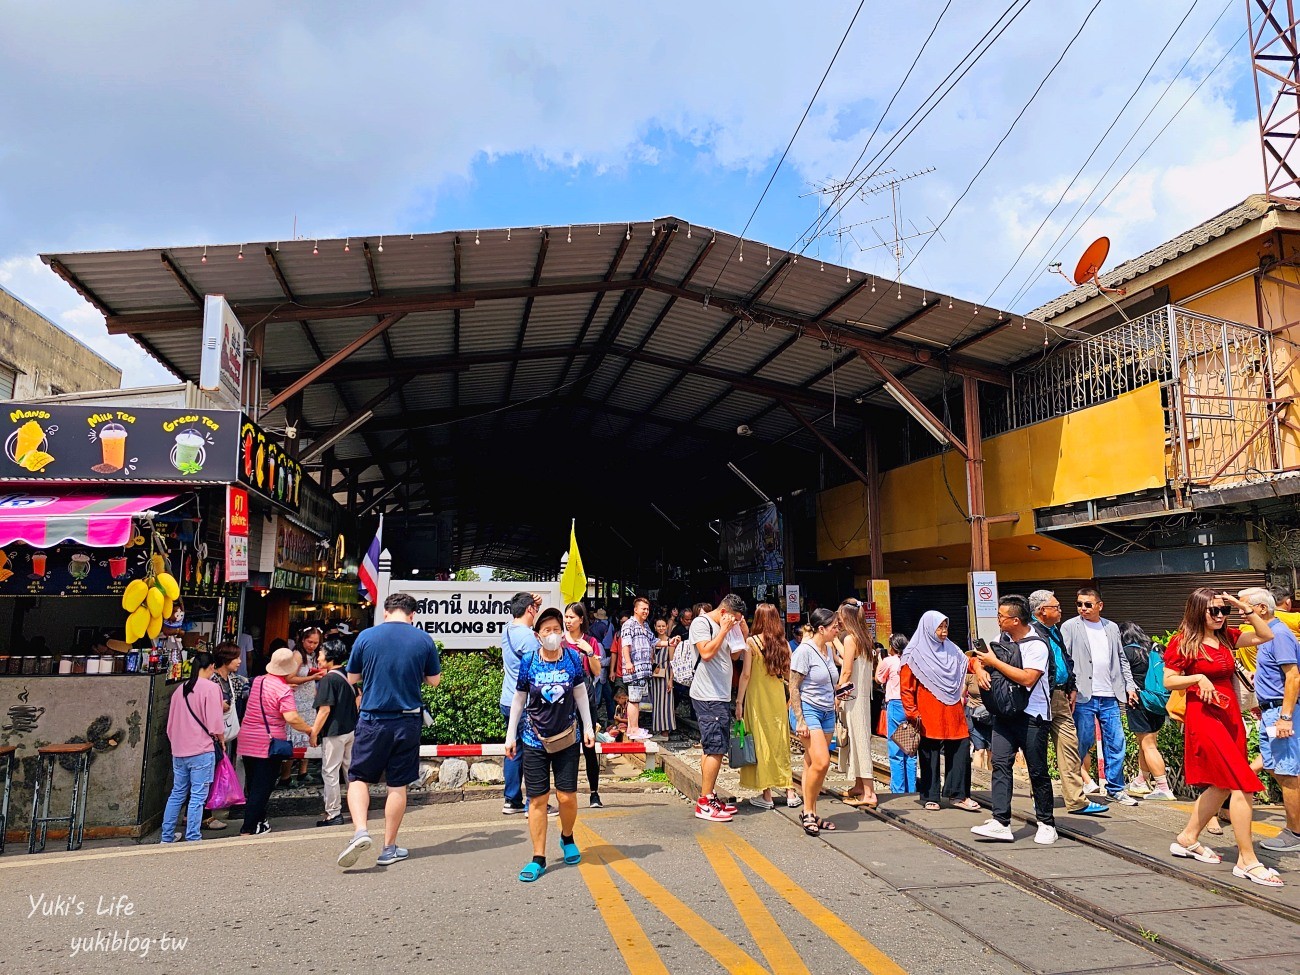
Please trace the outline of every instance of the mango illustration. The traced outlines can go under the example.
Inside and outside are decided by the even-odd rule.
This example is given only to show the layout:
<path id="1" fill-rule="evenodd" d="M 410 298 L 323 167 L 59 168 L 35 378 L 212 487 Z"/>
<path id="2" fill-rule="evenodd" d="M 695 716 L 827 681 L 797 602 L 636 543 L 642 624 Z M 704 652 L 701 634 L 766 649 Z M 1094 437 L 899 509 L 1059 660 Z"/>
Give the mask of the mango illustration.
<path id="1" fill-rule="evenodd" d="M 15 446 L 15 459 L 21 464 L 26 455 L 38 448 L 45 438 L 45 432 L 39 423 L 34 420 L 30 420 L 19 428 Z"/>
<path id="2" fill-rule="evenodd" d="M 19 462 L 22 467 L 30 471 L 39 473 L 55 459 L 51 454 L 38 450 L 31 450 Z"/>

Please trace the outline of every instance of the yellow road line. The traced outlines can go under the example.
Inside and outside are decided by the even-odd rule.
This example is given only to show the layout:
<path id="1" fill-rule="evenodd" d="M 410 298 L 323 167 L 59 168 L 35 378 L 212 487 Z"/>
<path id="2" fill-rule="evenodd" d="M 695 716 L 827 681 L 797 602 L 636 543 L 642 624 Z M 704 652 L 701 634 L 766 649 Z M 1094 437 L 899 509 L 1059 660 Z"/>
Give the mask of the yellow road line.
<path id="1" fill-rule="evenodd" d="M 731 832 L 722 839 L 731 851 L 801 914 L 833 940 L 861 965 L 874 975 L 908 975 L 901 967 L 768 860 L 746 841 Z"/>
<path id="2" fill-rule="evenodd" d="M 249 846 L 259 847 L 326 840 L 341 842 L 347 839 L 347 831 L 330 833 L 309 828 L 267 835 L 204 840 L 199 843 L 147 844 L 95 852 L 79 851 L 26 856 L 20 859 L 0 858 L 0 870 L 32 868 L 67 862 L 78 862 L 162 855 L 171 856 L 200 854 L 215 851 L 223 851 Z M 526 829 L 526 822 L 495 819 L 482 821 L 410 826 L 403 825 L 400 835 L 433 832 L 502 829 L 512 827 Z M 613 819 L 634 814 L 635 810 L 609 810 L 585 818 Z M 382 818 L 370 822 L 382 831 Z"/>
<path id="3" fill-rule="evenodd" d="M 775 975 L 810 975 L 809 969 L 804 965 L 796 950 L 724 845 L 714 836 L 697 835 L 697 839 L 725 891 L 731 899 Z"/>
<path id="4" fill-rule="evenodd" d="M 1281 828 L 1268 823 L 1252 821 L 1252 833 L 1268 838 L 1273 838 L 1280 834 Z M 1163 804 L 1166 807 L 1190 814 L 1196 806 L 1192 803 L 1168 802 Z M 1232 827 L 1222 823 L 1225 835 L 1229 834 Z"/>
<path id="5" fill-rule="evenodd" d="M 603 856 L 599 847 L 588 847 L 578 869 L 589 890 L 607 928 L 631 975 L 669 975 L 667 969 L 606 868 Z"/>
<path id="6" fill-rule="evenodd" d="M 652 878 L 644 869 L 629 860 L 615 847 L 580 822 L 575 828 L 583 840 L 583 846 L 589 848 L 601 843 L 608 851 L 601 851 L 603 862 L 626 880 L 657 909 L 698 944 L 732 975 L 768 975 L 765 968 L 678 898 Z"/>

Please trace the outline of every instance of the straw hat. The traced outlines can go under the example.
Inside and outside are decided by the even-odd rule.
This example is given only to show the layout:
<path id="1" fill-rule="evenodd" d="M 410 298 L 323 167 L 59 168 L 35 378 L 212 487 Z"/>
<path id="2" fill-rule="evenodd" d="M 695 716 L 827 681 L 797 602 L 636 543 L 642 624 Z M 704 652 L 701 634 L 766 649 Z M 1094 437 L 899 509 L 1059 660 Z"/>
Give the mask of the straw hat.
<path id="1" fill-rule="evenodd" d="M 606 611 L 603 607 L 597 609 L 594 614 L 595 618 L 599 620 L 607 620 L 608 616 Z"/>
<path id="2" fill-rule="evenodd" d="M 298 669 L 294 652 L 287 648 L 282 648 L 275 651 L 266 667 L 266 673 L 275 676 L 289 676 L 296 673 Z"/>

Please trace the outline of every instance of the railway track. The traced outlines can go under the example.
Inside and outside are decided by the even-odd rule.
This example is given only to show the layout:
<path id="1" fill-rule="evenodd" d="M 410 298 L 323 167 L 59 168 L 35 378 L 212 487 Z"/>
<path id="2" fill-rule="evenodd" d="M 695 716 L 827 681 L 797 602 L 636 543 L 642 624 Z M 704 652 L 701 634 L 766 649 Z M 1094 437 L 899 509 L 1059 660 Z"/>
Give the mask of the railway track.
<path id="1" fill-rule="evenodd" d="M 1193 945 L 1164 938 L 1125 915 L 1059 884 L 983 851 L 980 845 L 967 844 L 943 832 L 925 826 L 886 808 L 870 809 L 859 807 L 862 812 L 918 839 L 971 866 L 981 870 L 1026 893 L 1045 900 L 1065 912 L 1094 925 L 1160 959 L 1201 975 L 1237 975 L 1238 971 Z M 1300 911 L 1290 905 L 1274 901 L 1248 890 L 1220 884 L 1152 857 L 1062 825 L 1058 819 L 1057 830 L 1062 835 L 1143 870 L 1150 871 L 1202 894 L 1209 893 L 1286 920 L 1300 921 Z M 1016 964 L 1021 963 L 997 944 L 987 939 L 967 918 L 947 916 L 948 920 Z M 899 890 L 933 912 L 935 906 L 912 896 L 905 887 Z M 1034 823 L 1031 816 L 1012 812 L 1019 822 Z M 825 793 L 837 798 L 841 790 L 828 788 Z M 794 778 L 800 778 L 797 765 Z M 867 870 L 871 864 L 860 863 Z"/>

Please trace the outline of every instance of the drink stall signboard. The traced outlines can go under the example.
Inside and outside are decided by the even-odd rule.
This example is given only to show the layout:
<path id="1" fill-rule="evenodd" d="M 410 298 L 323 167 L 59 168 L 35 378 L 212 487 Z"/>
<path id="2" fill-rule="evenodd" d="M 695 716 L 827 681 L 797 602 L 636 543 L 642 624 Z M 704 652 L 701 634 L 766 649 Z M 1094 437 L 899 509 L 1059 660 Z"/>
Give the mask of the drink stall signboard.
<path id="1" fill-rule="evenodd" d="M 228 483 L 235 480 L 240 414 L 234 411 L 208 411 L 165 408 L 124 408 L 96 405 L 14 404 L 9 404 L 0 427 L 5 442 L 0 457 L 0 481 L 74 481 L 127 483 L 138 482 L 200 484 Z"/>

